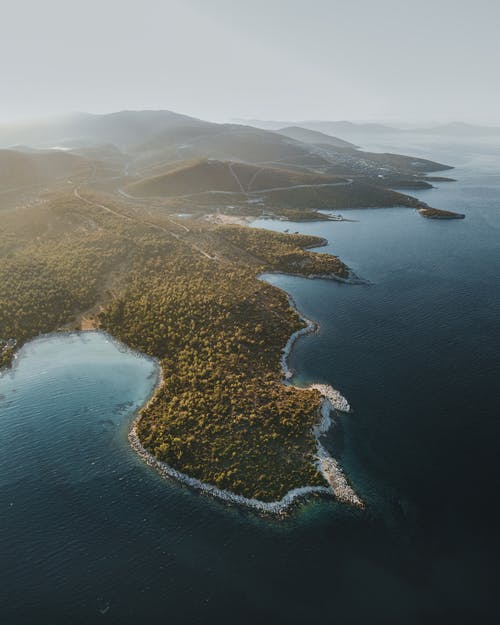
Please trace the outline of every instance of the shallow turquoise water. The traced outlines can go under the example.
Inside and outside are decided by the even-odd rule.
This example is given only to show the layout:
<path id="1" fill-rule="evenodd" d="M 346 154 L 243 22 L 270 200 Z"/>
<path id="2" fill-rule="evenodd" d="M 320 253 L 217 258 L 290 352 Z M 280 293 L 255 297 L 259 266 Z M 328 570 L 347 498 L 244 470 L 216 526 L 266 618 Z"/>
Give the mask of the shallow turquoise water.
<path id="1" fill-rule="evenodd" d="M 299 340 L 291 360 L 299 381 L 325 381 L 340 389 L 354 407 L 354 413 L 341 419 L 328 441 L 356 488 L 369 504 L 365 514 L 331 502 L 310 502 L 285 522 L 270 521 L 212 500 L 158 477 L 129 448 L 126 435 L 135 410 L 149 396 L 156 378 L 154 362 L 119 348 L 104 335 L 93 333 L 46 337 L 25 346 L 14 370 L 0 377 L 0 614 L 4 623 L 134 623 L 148 621 L 171 623 L 379 623 L 383 624 L 491 622 L 498 611 L 493 586 L 497 565 L 497 460 L 500 449 L 497 378 L 500 370 L 499 285 L 500 166 L 500 160 L 474 149 L 453 174 L 460 182 L 418 194 L 428 203 L 466 213 L 465 221 L 429 222 L 407 208 L 344 212 L 358 222 L 298 224 L 265 221 L 265 226 L 327 236 L 331 250 L 371 282 L 371 286 L 347 286 L 328 281 L 269 275 L 268 280 L 292 293 L 302 311 L 321 322 L 321 333 Z"/>

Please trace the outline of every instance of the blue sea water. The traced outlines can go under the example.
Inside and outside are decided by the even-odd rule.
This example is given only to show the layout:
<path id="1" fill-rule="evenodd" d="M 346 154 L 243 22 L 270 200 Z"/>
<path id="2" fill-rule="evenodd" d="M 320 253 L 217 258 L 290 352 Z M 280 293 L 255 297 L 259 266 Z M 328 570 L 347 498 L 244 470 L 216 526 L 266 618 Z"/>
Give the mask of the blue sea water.
<path id="1" fill-rule="evenodd" d="M 431 205 L 466 213 L 464 221 L 431 221 L 406 208 L 341 211 L 351 222 L 306 223 L 256 222 L 256 226 L 317 234 L 329 239 L 328 252 L 336 253 L 371 285 L 357 286 L 271 274 L 267 280 L 291 293 L 302 311 L 320 323 L 320 333 L 300 339 L 291 358 L 298 382 L 325 381 L 342 391 L 355 410 L 340 419 L 327 441 L 367 505 L 366 513 L 329 501 L 309 502 L 284 521 L 265 520 L 248 511 L 229 507 L 160 478 L 131 451 L 126 436 L 134 412 L 149 395 L 156 381 L 155 362 L 120 348 L 105 335 L 96 333 L 43 337 L 24 347 L 13 371 L 0 376 L 0 620 L 5 624 L 114 623 L 316 623 L 349 624 L 490 623 L 499 615 L 497 598 L 499 453 L 500 291 L 500 149 L 486 145 L 414 145 L 410 152 L 457 164 L 456 183 L 436 183 L 438 188 L 417 194 Z"/>

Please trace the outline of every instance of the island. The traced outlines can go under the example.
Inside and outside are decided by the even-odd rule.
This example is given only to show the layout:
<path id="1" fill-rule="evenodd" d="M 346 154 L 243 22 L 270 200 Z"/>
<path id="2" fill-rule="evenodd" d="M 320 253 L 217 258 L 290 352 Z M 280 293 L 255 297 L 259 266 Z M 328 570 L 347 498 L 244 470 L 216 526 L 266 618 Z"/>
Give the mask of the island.
<path id="1" fill-rule="evenodd" d="M 424 217 L 431 219 L 465 219 L 465 214 L 457 213 L 440 209 L 436 209 L 425 205 L 418 209 L 420 214 Z"/>

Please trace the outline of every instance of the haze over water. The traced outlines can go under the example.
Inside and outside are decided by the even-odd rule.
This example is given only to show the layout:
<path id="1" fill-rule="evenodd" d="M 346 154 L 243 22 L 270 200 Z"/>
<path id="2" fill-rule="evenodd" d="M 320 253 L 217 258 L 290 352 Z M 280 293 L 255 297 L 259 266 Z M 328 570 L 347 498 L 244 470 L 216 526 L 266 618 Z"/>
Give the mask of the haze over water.
<path id="1" fill-rule="evenodd" d="M 347 286 L 327 281 L 270 275 L 268 280 L 293 294 L 301 310 L 321 323 L 321 333 L 300 340 L 291 359 L 299 382 L 324 381 L 339 389 L 355 408 L 329 436 L 329 443 L 369 510 L 362 514 L 330 501 L 308 503 L 287 521 L 270 521 L 211 500 L 159 478 L 130 451 L 125 435 L 135 409 L 147 398 L 156 380 L 153 362 L 119 350 L 101 334 L 45 338 L 26 347 L 13 372 L 0 376 L 0 552 L 3 566 L 12 572 L 0 589 L 3 613 L 8 623 L 114 623 L 159 621 L 171 623 L 376 623 L 489 622 L 498 610 L 491 582 L 496 565 L 498 515 L 494 501 L 498 485 L 497 455 L 500 429 L 498 424 L 499 312 L 500 150 L 489 145 L 410 146 L 398 149 L 460 166 L 449 174 L 459 182 L 439 185 L 439 189 L 413 193 L 433 206 L 465 213 L 465 221 L 428 221 L 409 209 L 339 211 L 356 222 L 303 223 L 261 222 L 266 227 L 317 234 L 329 238 L 329 247 L 372 286 Z"/>

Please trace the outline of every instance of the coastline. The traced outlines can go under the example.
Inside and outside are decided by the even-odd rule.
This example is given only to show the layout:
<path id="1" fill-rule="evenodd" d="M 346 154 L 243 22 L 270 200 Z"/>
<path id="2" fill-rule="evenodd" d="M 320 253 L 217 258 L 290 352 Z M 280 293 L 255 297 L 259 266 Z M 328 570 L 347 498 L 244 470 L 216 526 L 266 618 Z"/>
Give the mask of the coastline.
<path id="1" fill-rule="evenodd" d="M 221 500 L 226 503 L 238 505 L 253 509 L 261 513 L 277 516 L 282 516 L 289 512 L 291 507 L 300 500 L 312 495 L 333 495 L 331 487 L 321 486 L 305 486 L 290 490 L 280 501 L 266 502 L 253 498 L 248 498 L 228 490 L 224 490 L 179 471 L 167 463 L 158 459 L 142 445 L 137 431 L 137 427 L 142 417 L 144 411 L 154 400 L 163 383 L 163 371 L 160 361 L 153 359 L 157 365 L 157 380 L 149 398 L 146 402 L 136 413 L 132 421 L 128 434 L 128 440 L 131 447 L 145 464 L 157 471 L 162 478 L 174 480 L 179 483 L 201 492 L 205 495 Z M 290 338 L 283 352 L 289 344 L 294 342 L 298 336 L 296 331 Z M 301 335 L 304 330 L 309 331 L 308 327 L 297 331 Z M 324 433 L 319 424 L 318 432 Z"/>
<path id="2" fill-rule="evenodd" d="M 351 407 L 343 396 L 329 385 L 313 384 L 308 387 L 318 390 L 322 396 L 319 412 L 320 420 L 311 430 L 317 444 L 316 466 L 330 486 L 303 486 L 288 491 L 281 500 L 266 502 L 253 498 L 248 498 L 201 481 L 177 470 L 167 463 L 158 459 L 142 445 L 137 430 L 144 411 L 154 400 L 163 382 L 163 373 L 160 362 L 158 364 L 159 370 L 157 382 L 149 399 L 137 412 L 131 424 L 128 439 L 131 447 L 145 464 L 156 470 L 163 478 L 172 479 L 195 490 L 228 503 L 243 506 L 264 514 L 284 517 L 299 501 L 312 496 L 323 496 L 334 497 L 337 501 L 364 509 L 364 504 L 349 484 L 339 464 L 321 444 L 320 439 L 333 425 L 331 414 L 333 410 L 349 412 Z M 288 358 L 297 339 L 318 329 L 318 324 L 304 316 L 298 309 L 292 297 L 286 293 L 290 306 L 307 325 L 291 335 L 282 351 L 280 362 L 284 376 L 283 383 L 287 384 L 293 374 L 288 365 Z"/>
<path id="3" fill-rule="evenodd" d="M 349 275 L 346 279 L 334 273 L 322 274 L 302 274 L 294 273 L 278 270 L 266 270 L 259 275 L 278 275 L 304 278 L 310 280 L 318 279 L 329 280 L 349 285 L 363 285 L 368 286 L 372 284 L 369 280 L 359 277 L 348 267 Z M 300 316 L 300 313 L 294 304 L 292 307 Z M 290 299 L 289 294 L 284 291 L 288 298 Z"/>
<path id="4" fill-rule="evenodd" d="M 69 336 L 82 337 L 91 333 L 100 334 L 115 345 L 118 351 L 131 354 L 139 358 L 143 358 L 151 360 L 161 372 L 160 364 L 157 358 L 144 353 L 130 347 L 103 329 L 92 327 L 93 328 L 74 330 L 76 329 L 61 329 L 37 335 L 26 341 L 19 346 L 13 354 L 11 363 L 1 368 L 0 369 L 0 376 L 6 374 L 13 372 L 17 368 L 20 356 L 23 356 L 22 351 L 35 341 L 48 340 L 64 336 L 69 337 Z M 153 391 L 156 394 L 156 384 Z"/>
<path id="5" fill-rule="evenodd" d="M 307 388 L 318 390 L 322 397 L 320 408 L 321 420 L 311 429 L 317 444 L 317 467 L 330 485 L 329 489 L 337 501 L 349 504 L 364 509 L 364 503 L 349 484 L 347 479 L 338 461 L 330 455 L 321 442 L 321 437 L 327 433 L 334 424 L 331 414 L 335 411 L 346 413 L 351 413 L 351 408 L 346 398 L 338 391 L 328 384 L 312 383 Z M 291 307 L 299 315 L 300 319 L 306 323 L 305 327 L 298 330 L 291 335 L 282 353 L 281 362 L 285 383 L 293 377 L 294 373 L 288 365 L 288 360 L 294 345 L 300 336 L 309 334 L 319 330 L 319 324 L 305 316 L 298 308 L 292 296 L 286 293 Z"/>
<path id="6" fill-rule="evenodd" d="M 173 468 L 165 462 L 159 460 L 143 446 L 138 436 L 137 427 L 145 410 L 154 400 L 163 383 L 163 369 L 158 359 L 131 348 L 104 330 L 96 329 L 88 330 L 58 331 L 42 334 L 26 342 L 15 351 L 10 366 L 0 369 L 0 375 L 13 371 L 18 365 L 22 350 L 33 340 L 49 340 L 54 337 L 71 336 L 81 337 L 89 333 L 101 333 L 120 350 L 153 361 L 156 367 L 157 379 L 148 399 L 136 412 L 129 427 L 128 440 L 131 447 L 144 463 L 154 469 L 164 478 L 172 479 L 204 494 L 231 504 L 247 507 L 265 515 L 282 516 L 287 515 L 296 504 L 313 496 L 332 497 L 338 501 L 360 508 L 364 508 L 364 504 L 349 484 L 339 464 L 327 451 L 319 440 L 333 426 L 332 411 L 350 412 L 350 407 L 346 399 L 337 391 L 327 384 L 312 384 L 308 387 L 295 387 L 316 389 L 322 396 L 318 412 L 319 422 L 311 429 L 317 445 L 316 466 L 330 486 L 303 486 L 288 491 L 281 500 L 266 502 L 253 498 L 248 498 L 201 481 Z M 290 306 L 306 325 L 291 335 L 282 351 L 280 362 L 283 374 L 283 383 L 287 385 L 294 374 L 287 362 L 295 343 L 299 337 L 317 331 L 320 326 L 300 312 L 291 296 L 285 292 Z"/>

